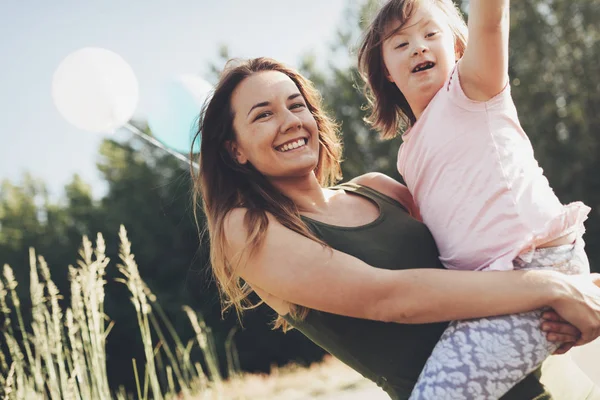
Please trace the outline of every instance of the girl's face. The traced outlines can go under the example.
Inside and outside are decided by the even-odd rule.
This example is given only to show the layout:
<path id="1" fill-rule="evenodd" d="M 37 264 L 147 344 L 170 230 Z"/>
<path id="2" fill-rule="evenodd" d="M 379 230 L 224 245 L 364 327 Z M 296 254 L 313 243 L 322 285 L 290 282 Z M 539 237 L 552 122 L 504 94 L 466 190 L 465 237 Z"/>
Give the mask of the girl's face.
<path id="1" fill-rule="evenodd" d="M 233 127 L 237 137 L 230 145 L 231 154 L 241 164 L 251 163 L 259 172 L 271 179 L 300 177 L 312 173 L 317 166 L 319 158 L 319 134 L 317 124 L 297 86 L 287 75 L 277 71 L 264 71 L 253 74 L 241 82 L 232 94 L 231 103 L 234 114 Z"/>
<path id="2" fill-rule="evenodd" d="M 402 29 L 384 41 L 382 48 L 384 63 L 388 79 L 396 85 L 406 98 L 414 114 L 418 118 L 434 96 L 442 87 L 458 58 L 455 49 L 455 39 L 448 25 L 445 21 L 443 12 L 427 2 L 423 2 L 414 11 L 412 16 L 407 20 Z M 388 28 L 389 33 L 401 25 L 397 21 Z"/>

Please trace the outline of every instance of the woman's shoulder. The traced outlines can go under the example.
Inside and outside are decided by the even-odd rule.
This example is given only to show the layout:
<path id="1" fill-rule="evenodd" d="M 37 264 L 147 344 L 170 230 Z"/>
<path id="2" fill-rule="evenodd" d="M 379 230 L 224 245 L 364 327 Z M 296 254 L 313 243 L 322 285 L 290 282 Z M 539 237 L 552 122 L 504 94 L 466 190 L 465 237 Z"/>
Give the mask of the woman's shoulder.
<path id="1" fill-rule="evenodd" d="M 421 220 L 421 216 L 409 190 L 405 185 L 382 173 L 376 172 L 371 172 L 357 177 L 350 181 L 352 183 L 365 186 L 384 195 L 401 204 L 406 209 L 409 211 L 410 215 L 419 220 Z"/>
<path id="2" fill-rule="evenodd" d="M 278 222 L 270 212 L 266 211 L 260 214 L 259 218 L 263 217 L 267 220 L 260 221 L 252 220 L 252 218 L 256 218 L 258 214 L 250 213 L 247 207 L 235 207 L 227 212 L 223 220 L 223 235 L 230 244 L 239 245 L 245 244 L 248 237 L 248 231 L 247 226 L 258 226 L 258 223 L 267 222 L 264 227 L 269 230 L 273 223 L 278 224 Z"/>
<path id="3" fill-rule="evenodd" d="M 383 194 L 397 201 L 403 200 L 397 195 L 404 190 L 408 190 L 404 185 L 392 178 L 382 173 L 376 172 L 369 172 L 353 179 L 348 182 L 367 187 Z"/>

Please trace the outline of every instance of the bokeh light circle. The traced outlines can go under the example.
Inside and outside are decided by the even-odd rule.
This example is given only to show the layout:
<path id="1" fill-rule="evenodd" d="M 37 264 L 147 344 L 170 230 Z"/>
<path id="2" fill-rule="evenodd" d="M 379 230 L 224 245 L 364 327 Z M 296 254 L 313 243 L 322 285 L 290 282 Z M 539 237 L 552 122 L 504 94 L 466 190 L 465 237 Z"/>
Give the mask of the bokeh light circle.
<path id="1" fill-rule="evenodd" d="M 80 129 L 92 132 L 103 133 L 111 133 L 129 121 L 136 109 L 139 98 L 139 87 L 137 79 L 131 67 L 121 56 L 104 48 L 92 47 L 86 47 L 69 54 L 59 65 L 53 76 L 52 87 L 52 95 L 53 101 L 60 114 L 71 124 Z"/>

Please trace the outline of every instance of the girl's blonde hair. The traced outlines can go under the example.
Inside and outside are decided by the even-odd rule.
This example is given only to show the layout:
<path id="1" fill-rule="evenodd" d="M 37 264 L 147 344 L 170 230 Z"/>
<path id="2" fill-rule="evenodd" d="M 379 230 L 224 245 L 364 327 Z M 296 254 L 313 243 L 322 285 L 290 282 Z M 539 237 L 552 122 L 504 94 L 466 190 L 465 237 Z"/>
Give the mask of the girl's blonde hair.
<path id="1" fill-rule="evenodd" d="M 210 259 L 213 273 L 219 287 L 223 311 L 235 307 L 239 317 L 245 309 L 256 307 L 248 298 L 252 291 L 251 287 L 240 278 L 237 271 L 263 243 L 268 223 L 267 213 L 272 214 L 283 226 L 324 245 L 304 224 L 293 201 L 280 192 L 257 170 L 249 163 L 242 165 L 235 161 L 226 147 L 226 143 L 236 139 L 233 126 L 234 112 L 231 105 L 232 94 L 241 82 L 252 75 L 264 71 L 277 71 L 286 75 L 296 84 L 317 124 L 319 135 L 319 157 L 315 172 L 320 185 L 329 186 L 341 178 L 341 143 L 338 133 L 338 126 L 323 112 L 320 95 L 311 82 L 293 69 L 275 60 L 267 58 L 257 58 L 243 61 L 229 60 L 209 102 L 204 106 L 199 123 L 199 129 L 193 141 L 200 140 L 199 170 L 197 174 L 192 170 L 194 184 L 193 199 L 195 213 L 201 196 L 207 223 L 203 233 L 208 231 L 210 242 Z M 248 237 L 246 245 L 239 258 L 229 259 L 226 255 L 226 240 L 224 232 L 224 223 L 229 211 L 240 207 L 247 209 L 244 224 Z M 291 317 L 302 319 L 307 315 L 308 309 L 292 305 Z M 274 326 L 288 330 L 288 325 L 283 318 L 278 317 Z"/>
<path id="2" fill-rule="evenodd" d="M 387 73 L 383 58 L 382 43 L 400 30 L 421 4 L 427 2 L 439 8 L 446 17 L 449 26 L 455 38 L 456 51 L 462 58 L 467 42 L 467 27 L 461 13 L 452 0 L 390 0 L 380 9 L 365 33 L 358 52 L 358 68 L 365 85 L 363 89 L 369 103 L 370 115 L 367 116 L 366 121 L 379 131 L 383 139 L 390 139 L 396 136 L 402 123 L 406 128 L 415 123 L 416 119 L 405 97 L 400 91 L 395 84 L 387 79 Z M 393 24 L 397 24 L 397 28 L 389 29 Z"/>

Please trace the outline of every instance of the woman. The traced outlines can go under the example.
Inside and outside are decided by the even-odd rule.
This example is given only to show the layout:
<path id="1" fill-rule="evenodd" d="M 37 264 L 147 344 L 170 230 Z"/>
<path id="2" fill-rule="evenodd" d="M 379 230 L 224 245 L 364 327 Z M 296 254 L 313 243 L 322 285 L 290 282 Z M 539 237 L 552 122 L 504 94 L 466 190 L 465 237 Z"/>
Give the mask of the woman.
<path id="1" fill-rule="evenodd" d="M 449 320 L 485 317 L 551 307 L 556 311 L 544 325 L 551 330 L 549 340 L 583 344 L 600 336 L 600 290 L 593 281 L 600 283 L 599 277 L 564 276 L 550 271 L 518 271 L 477 273 L 445 270 L 441 267 L 433 238 L 422 223 L 406 188 L 382 174 L 366 174 L 338 187 L 326 188 L 340 177 L 341 148 L 335 124 L 322 112 L 318 94 L 309 82 L 295 71 L 273 60 L 260 58 L 226 68 L 200 121 L 201 143 L 200 172 L 195 182 L 195 198 L 202 197 L 211 243 L 211 263 L 226 308 L 233 306 L 239 313 L 248 306 L 248 295 L 253 291 L 279 315 L 276 326 L 297 328 L 316 343 L 382 387 L 394 399 L 407 398 L 426 360 Z M 532 374 L 510 391 L 506 398 L 528 399 L 546 393 L 536 374 Z"/>

